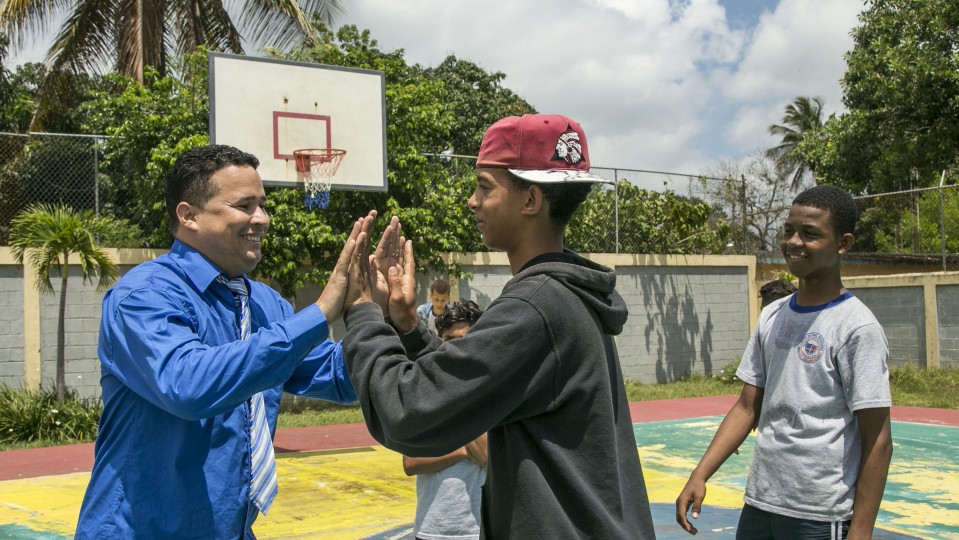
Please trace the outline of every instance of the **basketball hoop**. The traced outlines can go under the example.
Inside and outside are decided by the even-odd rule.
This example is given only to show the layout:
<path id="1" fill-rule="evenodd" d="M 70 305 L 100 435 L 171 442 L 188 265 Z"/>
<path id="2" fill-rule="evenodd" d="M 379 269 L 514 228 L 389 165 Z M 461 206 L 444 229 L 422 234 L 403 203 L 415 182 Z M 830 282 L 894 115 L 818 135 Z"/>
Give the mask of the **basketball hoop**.
<path id="1" fill-rule="evenodd" d="M 304 181 L 306 194 L 304 201 L 308 209 L 321 208 L 326 208 L 329 202 L 330 191 L 333 178 L 346 154 L 345 150 L 329 148 L 316 148 L 314 149 L 302 149 L 293 151 L 296 169 L 302 176 Z"/>

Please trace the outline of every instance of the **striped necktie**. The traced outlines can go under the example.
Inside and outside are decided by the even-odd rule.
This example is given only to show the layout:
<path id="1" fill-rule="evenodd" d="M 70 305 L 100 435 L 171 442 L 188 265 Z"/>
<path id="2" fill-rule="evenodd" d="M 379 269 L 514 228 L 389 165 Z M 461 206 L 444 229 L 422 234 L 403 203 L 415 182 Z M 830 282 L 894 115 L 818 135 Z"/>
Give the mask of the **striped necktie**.
<path id="1" fill-rule="evenodd" d="M 263 394 L 260 392 L 251 397 L 248 402 L 250 409 L 249 422 L 251 466 L 250 499 L 264 515 L 266 515 L 278 491 L 275 459 L 271 436 L 266 418 Z M 249 305 L 249 296 L 244 278 L 229 279 L 221 275 L 217 279 L 229 289 L 233 295 L 237 306 L 240 307 L 240 326 L 242 340 L 248 340 L 251 334 L 251 315 Z"/>

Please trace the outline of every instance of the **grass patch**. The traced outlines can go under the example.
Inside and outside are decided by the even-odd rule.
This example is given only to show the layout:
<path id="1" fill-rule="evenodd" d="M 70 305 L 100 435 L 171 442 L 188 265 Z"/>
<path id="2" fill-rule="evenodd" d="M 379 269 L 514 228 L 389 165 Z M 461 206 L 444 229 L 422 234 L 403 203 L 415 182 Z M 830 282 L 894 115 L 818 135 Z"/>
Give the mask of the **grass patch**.
<path id="1" fill-rule="evenodd" d="M 728 364 L 719 374 L 709 377 L 697 374 L 667 384 L 644 384 L 637 381 L 626 381 L 626 390 L 629 401 L 647 401 L 734 394 L 738 394 L 742 387 L 743 382 L 734 375 L 739 362 Z"/>
<path id="2" fill-rule="evenodd" d="M 40 447 L 93 441 L 96 435 L 97 421 L 102 408 L 99 401 L 78 399 L 72 391 L 64 403 L 56 403 L 54 392 L 48 391 L 32 394 L 0 385 L 0 450 Z M 890 369 L 890 383 L 894 405 L 959 409 L 959 366 L 936 369 L 921 369 L 909 365 Z M 634 381 L 625 382 L 629 401 L 645 401 L 736 394 L 741 390 L 742 382 L 735 377 L 736 362 L 728 365 L 717 375 L 710 377 L 695 375 L 671 383 L 661 384 L 644 384 Z M 309 399 L 298 399 L 283 402 L 277 424 L 279 428 L 309 427 L 363 422 L 360 406 L 345 406 Z"/>
<path id="3" fill-rule="evenodd" d="M 277 422 L 277 429 L 333 425 L 355 423 L 360 423 L 364 422 L 359 405 L 345 406 L 312 399 L 298 398 L 282 404 Z"/>
<path id="4" fill-rule="evenodd" d="M 952 366 L 936 369 L 919 369 L 911 365 L 890 369 L 890 384 L 894 404 L 898 405 L 952 409 L 959 409 L 959 366 Z"/>

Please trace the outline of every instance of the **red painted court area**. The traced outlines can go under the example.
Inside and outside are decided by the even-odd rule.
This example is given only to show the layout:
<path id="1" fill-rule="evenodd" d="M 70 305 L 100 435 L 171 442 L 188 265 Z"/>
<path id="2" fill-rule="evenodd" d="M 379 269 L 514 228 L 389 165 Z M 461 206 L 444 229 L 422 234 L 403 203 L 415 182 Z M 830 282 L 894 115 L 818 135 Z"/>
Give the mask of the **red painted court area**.
<path id="1" fill-rule="evenodd" d="M 92 469 L 94 445 L 92 443 L 33 449 L 0 451 L 0 481 L 89 471 Z M 369 434 L 364 424 L 347 424 L 343 425 L 283 429 L 277 431 L 274 446 L 279 453 L 317 451 L 370 446 L 378 444 Z M 723 415 L 735 403 L 737 395 L 719 396 L 673 400 L 636 402 L 629 404 L 633 423 L 639 423 Z M 952 426 L 959 426 L 959 410 L 952 410 L 893 406 L 891 419 L 899 421 Z"/>

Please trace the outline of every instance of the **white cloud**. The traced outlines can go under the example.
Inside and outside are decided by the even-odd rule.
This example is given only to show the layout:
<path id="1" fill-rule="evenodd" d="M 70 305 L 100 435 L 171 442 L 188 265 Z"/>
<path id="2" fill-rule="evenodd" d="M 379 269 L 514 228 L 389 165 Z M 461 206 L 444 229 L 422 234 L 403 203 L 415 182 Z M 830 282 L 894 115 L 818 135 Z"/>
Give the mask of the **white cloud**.
<path id="1" fill-rule="evenodd" d="M 776 140 L 766 132 L 769 125 L 780 121 L 785 107 L 799 96 L 818 96 L 824 98 L 826 116 L 842 109 L 840 81 L 845 70 L 843 54 L 853 46 L 850 30 L 856 25 L 861 6 L 858 2 L 827 0 L 782 0 L 775 11 L 762 17 L 745 52 L 743 60 L 736 71 L 723 86 L 731 108 L 739 108 L 725 132 L 739 148 L 770 146 Z"/>
<path id="2" fill-rule="evenodd" d="M 779 121 L 784 107 L 799 95 L 823 96 L 829 114 L 841 108 L 839 80 L 845 69 L 843 53 L 851 47 L 850 31 L 863 4 L 857 0 L 522 0 L 481 4 L 443 0 L 352 0 L 342 23 L 368 29 L 384 50 L 405 49 L 407 61 L 433 66 L 452 53 L 490 70 L 506 73 L 506 85 L 542 112 L 567 114 L 582 123 L 588 134 L 593 163 L 597 165 L 696 173 L 721 160 L 735 160 L 773 142 L 767 131 L 768 125 Z"/>

